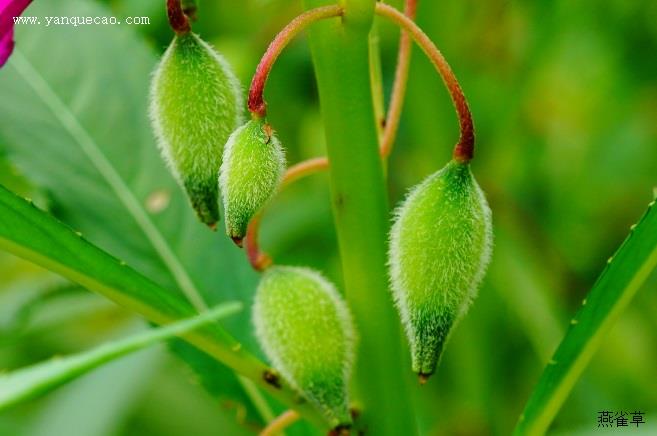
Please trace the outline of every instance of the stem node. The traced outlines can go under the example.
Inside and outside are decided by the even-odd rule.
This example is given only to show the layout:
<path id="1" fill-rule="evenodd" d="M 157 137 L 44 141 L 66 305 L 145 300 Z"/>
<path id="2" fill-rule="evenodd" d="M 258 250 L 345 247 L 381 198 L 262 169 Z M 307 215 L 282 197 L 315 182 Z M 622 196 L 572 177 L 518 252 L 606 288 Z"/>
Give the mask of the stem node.
<path id="1" fill-rule="evenodd" d="M 191 26 L 188 18 L 183 9 L 181 0 L 167 0 L 167 13 L 169 22 L 172 29 L 178 34 L 185 34 L 191 31 Z"/>

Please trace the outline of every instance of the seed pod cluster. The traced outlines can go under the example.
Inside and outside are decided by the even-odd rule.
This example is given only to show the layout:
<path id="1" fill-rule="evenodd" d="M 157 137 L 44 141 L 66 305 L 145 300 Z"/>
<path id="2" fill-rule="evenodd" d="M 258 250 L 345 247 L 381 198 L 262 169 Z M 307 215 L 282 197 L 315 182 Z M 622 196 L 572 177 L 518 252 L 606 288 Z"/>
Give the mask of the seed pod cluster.
<path id="1" fill-rule="evenodd" d="M 310 402 L 320 409 L 334 427 L 351 423 L 348 405 L 347 387 L 354 359 L 354 334 L 352 321 L 347 306 L 333 285 L 318 273 L 307 268 L 275 266 L 270 268 L 264 273 L 256 293 L 253 316 L 257 337 L 263 349 L 277 371 Z"/>
<path id="2" fill-rule="evenodd" d="M 151 121 L 163 156 L 175 177 L 185 189 L 193 207 L 201 221 L 213 228 L 219 219 L 219 201 L 217 175 L 221 164 L 223 148 L 230 134 L 243 122 L 242 95 L 239 83 L 227 62 L 211 47 L 195 34 L 190 32 L 176 35 L 155 71 L 151 85 L 150 108 Z"/>
<path id="3" fill-rule="evenodd" d="M 452 161 L 442 169 L 429 177 L 411 191 L 397 211 L 391 234 L 389 252 L 390 271 L 393 294 L 410 344 L 412 356 L 412 368 L 423 380 L 434 372 L 446 341 L 454 325 L 465 313 L 476 295 L 477 289 L 489 262 L 492 242 L 491 214 L 483 193 L 475 180 L 467 163 Z"/>
<path id="4" fill-rule="evenodd" d="M 239 245 L 245 235 L 249 221 L 271 198 L 279 185 L 285 169 L 285 157 L 283 149 L 270 126 L 262 119 L 253 119 L 233 132 L 225 146 L 223 160 L 220 170 L 219 182 L 223 198 L 227 234 Z"/>

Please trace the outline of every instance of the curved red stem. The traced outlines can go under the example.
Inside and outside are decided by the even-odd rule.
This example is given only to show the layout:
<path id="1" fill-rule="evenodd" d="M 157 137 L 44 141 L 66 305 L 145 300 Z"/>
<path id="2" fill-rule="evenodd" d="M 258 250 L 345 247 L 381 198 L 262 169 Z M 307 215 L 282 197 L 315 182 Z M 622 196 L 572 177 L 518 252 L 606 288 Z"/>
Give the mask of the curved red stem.
<path id="1" fill-rule="evenodd" d="M 394 8 L 384 3 L 376 3 L 376 13 L 389 19 L 404 29 L 416 42 L 429 58 L 441 76 L 446 86 L 454 104 L 460 124 L 460 138 L 454 149 L 453 155 L 454 159 L 460 162 L 468 162 L 473 158 L 475 138 L 472 117 L 464 94 L 451 68 L 440 51 L 426 34 L 409 18 Z"/>
<path id="2" fill-rule="evenodd" d="M 266 114 L 266 104 L 263 96 L 264 88 L 270 72 L 276 60 L 283 50 L 295 36 L 303 30 L 309 25 L 320 20 L 340 16 L 343 14 L 343 8 L 337 5 L 330 5 L 309 10 L 296 17 L 278 33 L 267 49 L 256 69 L 249 91 L 248 102 L 248 107 L 253 116 L 257 118 L 263 118 Z"/>

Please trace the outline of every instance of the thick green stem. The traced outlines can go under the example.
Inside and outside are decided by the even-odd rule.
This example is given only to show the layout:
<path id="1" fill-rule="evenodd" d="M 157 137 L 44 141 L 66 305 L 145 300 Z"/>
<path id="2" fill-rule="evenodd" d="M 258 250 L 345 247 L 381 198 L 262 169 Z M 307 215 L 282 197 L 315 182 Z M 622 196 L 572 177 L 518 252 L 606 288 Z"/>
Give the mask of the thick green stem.
<path id="1" fill-rule="evenodd" d="M 359 335 L 358 353 L 354 381 L 356 400 L 363 413 L 359 419 L 369 435 L 415 435 L 416 429 L 406 385 L 410 377 L 410 368 L 405 367 L 399 323 L 388 287 L 386 267 L 386 243 L 389 226 L 389 213 L 382 166 L 379 155 L 377 133 L 371 93 L 368 48 L 368 33 L 372 23 L 375 0 L 347 0 L 342 3 L 345 9 L 344 19 L 315 24 L 310 33 L 311 48 L 315 65 L 327 141 L 332 201 L 342 262 L 346 296 L 355 318 Z M 305 0 L 306 7 L 316 7 L 328 3 L 323 0 Z"/>

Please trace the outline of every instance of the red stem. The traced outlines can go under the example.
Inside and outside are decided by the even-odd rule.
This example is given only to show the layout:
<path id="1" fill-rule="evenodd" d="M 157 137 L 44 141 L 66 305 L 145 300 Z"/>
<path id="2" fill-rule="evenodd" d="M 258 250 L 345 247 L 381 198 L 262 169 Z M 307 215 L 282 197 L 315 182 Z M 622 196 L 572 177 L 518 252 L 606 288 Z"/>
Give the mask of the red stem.
<path id="1" fill-rule="evenodd" d="M 399 120 L 407 80 L 410 55 L 409 43 L 411 38 L 416 41 L 437 69 L 443 80 L 453 101 L 458 116 L 460 127 L 460 138 L 454 149 L 453 158 L 460 162 L 468 162 L 473 158 L 475 137 L 472 117 L 464 94 L 453 72 L 443 55 L 431 40 L 413 21 L 416 12 L 417 0 L 407 0 L 404 14 L 385 4 L 377 3 L 375 13 L 390 19 L 402 28 L 403 32 L 400 42 L 400 47 L 390 107 L 387 117 L 386 127 L 380 151 L 381 157 L 386 157 L 390 152 Z M 266 105 L 263 99 L 263 91 L 269 72 L 277 57 L 291 39 L 309 24 L 322 18 L 341 15 L 343 11 L 338 7 L 330 6 L 312 10 L 296 18 L 278 34 L 261 60 L 253 79 L 249 95 L 249 108 L 254 117 L 264 117 L 266 113 Z M 262 216 L 262 211 L 249 222 L 246 239 L 246 250 L 249 261 L 256 270 L 264 270 L 272 263 L 272 259 L 259 248 L 258 239 L 259 227 Z M 325 157 L 302 162 L 288 169 L 281 184 L 281 188 L 298 179 L 326 168 L 330 164 Z M 334 9 L 324 16 L 324 11 L 330 8 Z"/>
<path id="2" fill-rule="evenodd" d="M 260 210 L 258 214 L 251 219 L 248 225 L 245 246 L 247 257 L 253 268 L 258 271 L 262 271 L 272 264 L 272 259 L 264 252 L 260 250 L 259 243 L 259 232 L 260 224 L 264 210 Z M 329 163 L 327 157 L 318 157 L 301 162 L 287 169 L 280 184 L 279 190 L 299 179 L 322 170 L 328 167 Z"/>
<path id="3" fill-rule="evenodd" d="M 412 39 L 408 32 L 402 29 L 399 44 L 397 63 L 390 101 L 390 106 L 387 114 L 384 132 L 381 142 L 380 151 L 381 156 L 385 158 L 390 155 L 397 134 L 402 112 L 404 99 L 406 92 L 410 64 Z M 417 0 L 406 0 L 404 14 L 412 20 L 415 19 L 417 7 Z"/>
<path id="4" fill-rule="evenodd" d="M 408 76 L 412 40 L 408 32 L 402 29 L 394 81 L 389 110 L 387 114 L 384 132 L 379 153 L 384 158 L 390 154 L 400 119 Z M 263 91 L 269 72 L 280 53 L 289 42 L 301 29 L 292 34 L 288 28 L 298 28 L 294 21 L 281 31 L 270 45 L 259 65 L 253 79 L 249 95 L 249 108 L 255 117 L 264 117 L 266 112 L 266 106 L 263 99 Z M 245 249 L 249 262 L 255 270 L 262 271 L 273 263 L 271 257 L 261 250 L 259 244 L 259 228 L 265 210 L 261 210 L 249 223 L 246 236 Z M 281 183 L 279 190 L 299 179 L 327 168 L 329 164 L 327 157 L 319 157 L 298 163 L 287 170 Z M 412 20 L 416 17 L 417 0 L 406 0 L 404 14 Z"/>
<path id="5" fill-rule="evenodd" d="M 245 249 L 250 265 L 257 271 L 263 271 L 273 263 L 271 257 L 266 253 L 260 250 L 259 243 L 259 234 L 260 222 L 262 218 L 263 212 L 261 211 L 253 217 L 249 222 L 245 239 Z"/>
<path id="6" fill-rule="evenodd" d="M 294 410 L 287 410 L 268 424 L 266 428 L 261 431 L 258 436 L 275 436 L 279 435 L 288 427 L 293 424 L 301 418 L 298 412 Z"/>
<path id="7" fill-rule="evenodd" d="M 173 30 L 178 34 L 184 34 L 189 32 L 191 28 L 188 17 L 185 14 L 182 7 L 182 0 L 167 0 L 167 12 L 170 25 Z"/>
<path id="8" fill-rule="evenodd" d="M 258 65 L 250 86 L 248 101 L 248 107 L 254 118 L 263 118 L 266 114 L 266 105 L 263 95 L 265 85 L 272 67 L 276 60 L 283 50 L 292 39 L 309 25 L 320 20 L 333 17 L 342 16 L 343 12 L 343 8 L 337 5 L 330 5 L 309 10 L 298 16 L 294 19 L 278 33 L 269 46 Z"/>
<path id="9" fill-rule="evenodd" d="M 460 138 L 454 149 L 453 155 L 454 159 L 460 162 L 468 162 L 473 158 L 475 141 L 474 130 L 471 114 L 464 94 L 452 70 L 443 55 L 426 34 L 409 18 L 391 6 L 381 3 L 376 3 L 376 13 L 389 19 L 407 31 L 433 63 L 443 80 L 453 101 L 458 117 L 460 125 Z"/>

